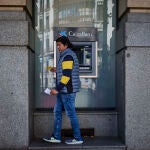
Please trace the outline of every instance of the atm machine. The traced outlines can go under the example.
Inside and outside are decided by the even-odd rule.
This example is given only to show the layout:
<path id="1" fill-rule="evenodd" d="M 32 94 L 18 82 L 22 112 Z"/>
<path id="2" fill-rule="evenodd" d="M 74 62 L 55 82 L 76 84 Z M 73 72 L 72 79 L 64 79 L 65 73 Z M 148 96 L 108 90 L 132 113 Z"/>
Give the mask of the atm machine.
<path id="1" fill-rule="evenodd" d="M 72 41 L 73 47 L 74 45 L 73 50 L 76 54 L 79 61 L 79 66 L 80 76 L 82 77 L 86 77 L 90 78 L 93 77 L 97 77 L 97 51 L 96 47 L 97 48 L 96 44 L 98 43 L 94 42 L 73 42 Z"/>
<path id="2" fill-rule="evenodd" d="M 55 28 L 54 31 L 54 39 L 56 40 L 58 37 L 59 32 L 63 31 L 63 32 L 65 31 L 69 39 L 73 45 L 73 49 L 72 49 L 76 54 L 79 61 L 79 67 L 80 77 L 89 78 L 97 78 L 97 48 L 96 33 L 96 29 L 92 28 Z M 59 57 L 59 53 L 57 49 L 56 42 L 55 40 L 54 43 L 54 66 L 56 66 L 57 61 Z"/>

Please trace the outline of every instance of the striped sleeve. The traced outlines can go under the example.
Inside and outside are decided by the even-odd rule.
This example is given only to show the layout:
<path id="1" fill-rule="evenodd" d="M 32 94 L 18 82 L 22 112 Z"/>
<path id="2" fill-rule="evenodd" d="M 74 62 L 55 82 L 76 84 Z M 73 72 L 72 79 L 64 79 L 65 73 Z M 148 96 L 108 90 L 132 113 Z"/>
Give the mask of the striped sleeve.
<path id="1" fill-rule="evenodd" d="M 56 88 L 59 92 L 64 86 L 66 86 L 69 81 L 71 77 L 73 66 L 73 57 L 71 55 L 67 55 L 62 62 L 62 76 L 60 82 L 57 86 Z"/>

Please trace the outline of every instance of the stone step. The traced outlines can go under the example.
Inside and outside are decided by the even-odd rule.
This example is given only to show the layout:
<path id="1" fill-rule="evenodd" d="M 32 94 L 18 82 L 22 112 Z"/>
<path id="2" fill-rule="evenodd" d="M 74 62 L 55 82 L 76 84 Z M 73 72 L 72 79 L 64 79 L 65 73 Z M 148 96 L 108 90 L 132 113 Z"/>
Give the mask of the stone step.
<path id="1" fill-rule="evenodd" d="M 68 145 L 64 143 L 65 138 L 64 140 L 63 138 L 63 142 L 59 144 L 54 144 L 46 142 L 41 139 L 36 139 L 32 141 L 30 145 L 29 150 L 51 150 L 49 149 L 56 150 L 76 150 L 74 149 L 83 150 L 101 150 L 126 150 L 126 147 L 120 139 L 115 137 L 96 137 L 90 138 L 92 137 L 88 137 L 84 138 L 84 143 L 80 145 Z"/>
<path id="2" fill-rule="evenodd" d="M 108 111 L 77 111 L 78 119 L 79 117 L 80 128 L 82 129 L 86 129 L 93 128 L 94 130 L 94 135 L 97 136 L 112 136 L 116 137 L 118 135 L 117 118 L 117 112 L 112 110 L 110 111 L 106 110 Z M 53 123 L 54 121 L 53 116 L 53 112 L 45 112 L 41 111 L 40 113 L 39 111 L 34 113 L 34 137 L 39 138 L 50 135 L 53 131 Z M 62 129 L 71 129 L 70 122 L 66 116 L 64 112 L 63 115 Z"/>

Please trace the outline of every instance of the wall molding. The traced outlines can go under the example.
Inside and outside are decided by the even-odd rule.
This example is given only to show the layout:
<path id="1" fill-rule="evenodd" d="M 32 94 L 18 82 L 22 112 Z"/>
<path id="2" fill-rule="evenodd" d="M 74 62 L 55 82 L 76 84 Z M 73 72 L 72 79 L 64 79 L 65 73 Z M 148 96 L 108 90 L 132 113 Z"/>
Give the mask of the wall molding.
<path id="1" fill-rule="evenodd" d="M 27 10 L 30 15 L 32 16 L 32 0 L 11 0 L 13 1 L 7 0 L 0 0 L 0 10 L 7 11 L 22 11 L 23 9 Z"/>
<path id="2" fill-rule="evenodd" d="M 125 14 L 128 12 L 143 13 L 150 13 L 150 0 L 119 0 L 118 5 L 118 18 L 120 18 Z"/>

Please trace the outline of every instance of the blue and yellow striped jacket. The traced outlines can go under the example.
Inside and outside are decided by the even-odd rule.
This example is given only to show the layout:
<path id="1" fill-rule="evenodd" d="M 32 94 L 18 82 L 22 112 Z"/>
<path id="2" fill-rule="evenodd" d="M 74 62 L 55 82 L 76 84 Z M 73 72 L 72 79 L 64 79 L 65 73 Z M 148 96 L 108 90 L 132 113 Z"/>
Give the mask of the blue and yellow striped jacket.
<path id="1" fill-rule="evenodd" d="M 56 89 L 61 93 L 71 93 L 78 92 L 80 87 L 79 70 L 79 64 L 78 59 L 76 55 L 72 50 L 68 48 L 69 49 L 67 49 L 60 53 L 60 57 L 56 67 L 57 68 L 56 73 Z"/>

